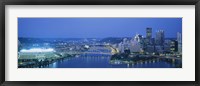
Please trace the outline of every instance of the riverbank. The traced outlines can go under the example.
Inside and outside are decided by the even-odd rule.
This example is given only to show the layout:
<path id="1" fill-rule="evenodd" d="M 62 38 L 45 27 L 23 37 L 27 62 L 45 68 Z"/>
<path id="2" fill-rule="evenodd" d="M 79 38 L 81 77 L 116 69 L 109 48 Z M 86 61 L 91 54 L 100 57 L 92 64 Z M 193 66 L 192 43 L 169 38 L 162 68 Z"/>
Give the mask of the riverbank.
<path id="1" fill-rule="evenodd" d="M 47 60 L 47 58 L 43 60 L 35 59 L 18 59 L 18 68 L 41 68 L 49 65 L 50 64 L 51 64 L 58 61 L 63 61 L 63 60 L 77 56 L 77 54 L 72 54 L 74 55 L 65 55 L 64 57 L 54 58 L 48 58 Z"/>

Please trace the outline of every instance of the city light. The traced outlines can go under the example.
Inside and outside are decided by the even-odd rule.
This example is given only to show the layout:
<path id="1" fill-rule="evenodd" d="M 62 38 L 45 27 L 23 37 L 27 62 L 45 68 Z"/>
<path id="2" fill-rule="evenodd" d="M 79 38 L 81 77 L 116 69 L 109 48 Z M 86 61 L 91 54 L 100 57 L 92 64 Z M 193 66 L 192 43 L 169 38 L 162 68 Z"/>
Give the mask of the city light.
<path id="1" fill-rule="evenodd" d="M 22 52 L 54 52 L 54 49 L 50 48 L 45 49 L 39 48 L 33 48 L 31 49 L 23 49 L 19 51 Z"/>
<path id="2" fill-rule="evenodd" d="M 24 20 L 19 17 L 18 21 L 22 23 L 19 24 L 18 49 L 17 48 L 18 59 L 18 68 L 182 68 L 182 18 L 171 18 L 173 19 L 165 18 L 127 18 L 123 18 L 122 20 L 119 18 L 109 18 L 107 23 L 107 18 L 103 18 L 103 22 L 101 18 L 96 18 L 93 22 L 93 18 L 74 18 L 64 18 L 65 22 L 61 17 L 62 21 L 51 21 L 55 19 L 50 18 L 51 24 L 43 22 L 39 22 L 44 18 L 38 20 L 38 25 L 36 24 L 37 22 L 30 22 L 33 18 Z M 45 26 L 54 27 L 50 30 L 47 28 L 42 28 L 43 24 Z M 42 30 L 36 30 L 28 27 L 33 27 L 28 25 L 34 25 L 34 28 L 39 28 Z M 82 27 L 77 27 L 77 24 L 82 24 L 87 24 Z M 40 33 L 45 31 L 52 31 L 48 33 Z M 76 29 L 65 29 L 68 28 L 73 28 L 76 27 Z M 20 27 L 27 27 L 26 31 L 25 29 Z M 24 23 L 26 21 L 31 24 Z M 67 23 L 71 21 L 74 23 Z M 90 27 L 91 25 L 92 22 L 92 27 Z M 28 35 L 23 34 L 27 33 Z M 33 19 L 36 21 L 37 19 Z"/>

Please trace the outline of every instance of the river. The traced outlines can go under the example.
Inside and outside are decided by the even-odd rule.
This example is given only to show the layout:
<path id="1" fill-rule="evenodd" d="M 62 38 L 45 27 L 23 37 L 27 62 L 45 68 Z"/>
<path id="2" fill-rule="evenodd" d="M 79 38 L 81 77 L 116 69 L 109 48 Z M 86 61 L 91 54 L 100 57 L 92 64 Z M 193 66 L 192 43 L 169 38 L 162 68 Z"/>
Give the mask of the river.
<path id="1" fill-rule="evenodd" d="M 47 68 L 174 68 L 175 66 L 176 65 L 168 62 L 167 62 L 159 60 L 156 60 L 151 62 L 147 62 L 135 64 L 120 64 L 118 63 L 114 64 L 110 64 L 110 61 L 111 55 L 101 54 L 88 53 L 88 54 L 79 55 L 78 57 L 74 57 L 65 59 L 62 61 L 61 60 L 48 65 L 48 66 L 44 67 Z M 94 48 L 96 49 L 94 50 L 88 50 L 90 51 L 99 52 L 98 50 L 105 52 L 103 53 L 107 52 L 111 52 L 109 50 L 105 50 L 101 48 L 99 49 Z"/>

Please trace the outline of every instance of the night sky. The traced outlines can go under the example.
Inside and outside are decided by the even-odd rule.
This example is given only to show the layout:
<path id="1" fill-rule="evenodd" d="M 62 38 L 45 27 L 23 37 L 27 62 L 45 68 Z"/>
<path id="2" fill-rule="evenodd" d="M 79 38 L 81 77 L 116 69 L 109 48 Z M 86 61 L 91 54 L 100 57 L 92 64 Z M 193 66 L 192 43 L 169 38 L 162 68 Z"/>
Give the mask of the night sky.
<path id="1" fill-rule="evenodd" d="M 153 37 L 155 37 L 155 32 L 158 30 L 164 30 L 165 32 L 165 37 L 168 38 L 176 38 L 177 31 L 182 33 L 182 18 L 18 18 L 18 35 L 19 37 L 40 38 L 95 38 L 116 37 L 131 37 L 135 36 L 136 33 L 146 36 L 146 28 L 150 26 L 153 30 Z"/>

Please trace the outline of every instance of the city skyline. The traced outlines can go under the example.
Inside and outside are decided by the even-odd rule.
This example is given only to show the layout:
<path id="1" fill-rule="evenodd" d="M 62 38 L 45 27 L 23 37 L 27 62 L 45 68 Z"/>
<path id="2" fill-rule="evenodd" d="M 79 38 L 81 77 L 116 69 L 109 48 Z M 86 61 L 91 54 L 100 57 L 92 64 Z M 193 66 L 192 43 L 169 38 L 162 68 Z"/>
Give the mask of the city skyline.
<path id="1" fill-rule="evenodd" d="M 116 37 L 132 37 L 136 35 L 136 34 L 140 34 L 145 37 L 146 37 L 146 28 L 152 28 L 152 38 L 156 38 L 156 32 L 160 30 L 164 30 L 166 38 L 176 38 L 177 36 L 177 32 L 183 33 L 182 32 L 182 18 L 18 18 L 18 37 L 37 38 L 95 38 Z M 71 28 L 73 29 L 68 29 Z M 175 29 L 170 29 L 173 28 Z"/>
<path id="2" fill-rule="evenodd" d="M 182 18 L 18 18 L 18 68 L 182 68 Z M 83 38 L 81 39 L 75 39 L 77 38 Z"/>

